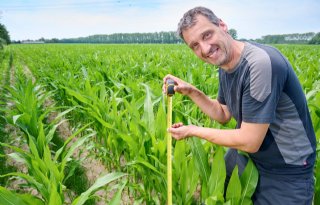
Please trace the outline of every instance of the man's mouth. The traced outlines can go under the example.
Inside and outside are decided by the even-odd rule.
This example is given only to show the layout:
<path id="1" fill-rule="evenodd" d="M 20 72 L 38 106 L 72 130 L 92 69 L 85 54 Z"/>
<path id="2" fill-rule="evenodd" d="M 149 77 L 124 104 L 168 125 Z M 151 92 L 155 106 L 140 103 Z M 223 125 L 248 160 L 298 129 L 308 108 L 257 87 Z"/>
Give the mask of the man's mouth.
<path id="1" fill-rule="evenodd" d="M 210 50 L 206 56 L 207 58 L 214 57 L 214 56 L 217 52 L 219 48 L 217 47 L 219 46 L 212 46 L 210 49 Z"/>

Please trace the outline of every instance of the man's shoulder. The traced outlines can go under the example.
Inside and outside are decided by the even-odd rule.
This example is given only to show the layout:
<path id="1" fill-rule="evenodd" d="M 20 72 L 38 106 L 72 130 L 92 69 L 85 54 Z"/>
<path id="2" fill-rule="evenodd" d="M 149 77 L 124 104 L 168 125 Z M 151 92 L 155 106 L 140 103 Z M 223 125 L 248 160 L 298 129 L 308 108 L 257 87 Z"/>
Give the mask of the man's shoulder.
<path id="1" fill-rule="evenodd" d="M 278 74 L 276 75 L 286 76 L 287 72 L 291 67 L 290 63 L 289 63 L 279 50 L 271 46 L 257 43 L 247 42 L 246 43 L 245 50 L 243 56 L 243 57 L 247 62 L 250 72 L 257 73 L 274 72 Z"/>
<path id="2" fill-rule="evenodd" d="M 271 61 L 269 54 L 266 49 L 268 48 L 266 46 L 261 44 L 255 44 L 246 42 L 243 57 L 248 63 L 249 64 L 251 69 L 258 67 L 258 68 L 267 64 L 269 65 Z"/>

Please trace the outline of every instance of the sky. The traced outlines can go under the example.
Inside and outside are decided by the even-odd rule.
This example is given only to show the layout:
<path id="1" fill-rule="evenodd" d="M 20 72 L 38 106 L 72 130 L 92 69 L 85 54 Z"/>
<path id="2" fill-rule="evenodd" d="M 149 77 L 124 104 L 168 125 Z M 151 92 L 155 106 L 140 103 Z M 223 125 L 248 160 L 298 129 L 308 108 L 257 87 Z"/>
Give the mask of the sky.
<path id="1" fill-rule="evenodd" d="M 0 0 L 0 23 L 5 25 L 12 40 L 36 40 L 42 37 L 46 39 L 56 38 L 60 39 L 65 38 L 70 38 L 85 37 L 90 35 L 101 34 L 172 31 L 176 31 L 177 25 L 184 13 L 190 9 L 197 6 L 204 6 L 209 8 L 231 28 L 237 31 L 238 38 L 253 39 L 261 38 L 263 36 L 273 34 L 281 34 L 315 32 L 320 32 L 320 0 L 40 0 Z"/>

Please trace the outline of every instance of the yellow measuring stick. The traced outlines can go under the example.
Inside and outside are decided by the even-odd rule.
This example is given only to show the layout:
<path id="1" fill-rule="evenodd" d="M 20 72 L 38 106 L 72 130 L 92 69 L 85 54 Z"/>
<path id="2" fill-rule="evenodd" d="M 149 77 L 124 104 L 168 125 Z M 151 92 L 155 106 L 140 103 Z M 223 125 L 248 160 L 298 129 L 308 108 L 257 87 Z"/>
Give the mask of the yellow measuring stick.
<path id="1" fill-rule="evenodd" d="M 168 187 L 167 194 L 167 199 L 168 197 L 167 203 L 168 205 L 172 205 L 172 147 L 171 149 L 172 143 L 172 139 L 171 134 L 172 133 L 168 132 L 167 141 L 167 183 Z M 173 97 L 169 96 L 167 98 L 168 103 L 167 122 L 167 126 L 168 128 L 171 127 L 172 121 L 172 98 Z"/>
<path id="2" fill-rule="evenodd" d="M 166 132 L 168 133 L 167 136 L 167 205 L 172 205 L 172 139 L 171 134 L 170 132 Z M 174 81 L 173 81 L 170 79 L 168 79 L 167 84 L 167 128 L 170 128 L 172 124 L 172 97 L 174 93 Z"/>

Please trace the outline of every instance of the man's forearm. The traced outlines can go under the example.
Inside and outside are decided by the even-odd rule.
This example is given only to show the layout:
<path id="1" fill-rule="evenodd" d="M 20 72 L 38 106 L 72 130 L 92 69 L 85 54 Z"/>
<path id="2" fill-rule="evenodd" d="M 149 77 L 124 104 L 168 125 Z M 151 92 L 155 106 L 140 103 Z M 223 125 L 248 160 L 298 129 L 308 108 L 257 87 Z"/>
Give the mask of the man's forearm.
<path id="1" fill-rule="evenodd" d="M 195 136 L 206 140 L 216 144 L 224 146 L 238 149 L 246 152 L 251 153 L 257 152 L 261 145 L 263 141 L 269 126 L 269 124 L 264 124 L 248 123 L 242 122 L 240 129 L 224 130 L 194 126 L 189 128 L 190 132 L 186 132 L 188 136 Z"/>
<path id="2" fill-rule="evenodd" d="M 192 135 L 206 140 L 215 144 L 223 146 L 237 149 L 249 153 L 253 153 L 257 151 L 260 146 L 259 143 L 257 146 L 257 140 L 253 139 L 251 139 L 247 136 L 243 136 L 240 129 L 224 130 L 210 128 L 198 127 L 192 131 Z"/>
<path id="3" fill-rule="evenodd" d="M 195 89 L 191 90 L 193 91 L 188 95 L 193 102 L 207 115 L 212 119 L 217 121 L 221 123 L 225 123 L 229 121 L 230 119 L 230 114 L 225 111 L 222 107 L 220 103 L 216 100 L 211 99 L 207 96 L 201 91 L 195 88 Z"/>

